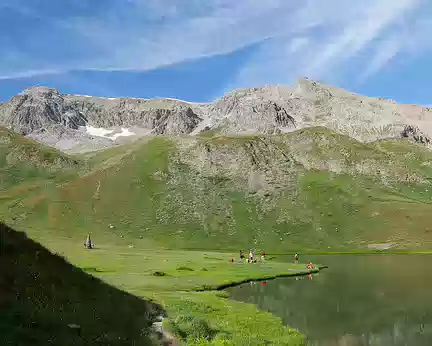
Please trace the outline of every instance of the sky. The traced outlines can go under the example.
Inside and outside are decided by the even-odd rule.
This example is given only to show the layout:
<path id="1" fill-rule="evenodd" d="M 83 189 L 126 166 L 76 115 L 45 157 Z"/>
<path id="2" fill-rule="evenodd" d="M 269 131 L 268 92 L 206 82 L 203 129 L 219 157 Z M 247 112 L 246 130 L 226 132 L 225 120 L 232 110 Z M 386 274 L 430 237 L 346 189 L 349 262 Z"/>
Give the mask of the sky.
<path id="1" fill-rule="evenodd" d="M 331 0 L 63 0 L 0 0 L 0 101 L 5 101 L 24 89 L 36 85 L 44 85 L 56 88 L 65 93 L 111 97 L 170 97 L 196 102 L 211 102 L 234 88 L 259 87 L 269 84 L 294 85 L 297 77 L 305 77 L 370 96 L 389 98 L 401 103 L 432 104 L 431 82 L 432 24 L 432 0 L 365 0 L 359 1 Z"/>

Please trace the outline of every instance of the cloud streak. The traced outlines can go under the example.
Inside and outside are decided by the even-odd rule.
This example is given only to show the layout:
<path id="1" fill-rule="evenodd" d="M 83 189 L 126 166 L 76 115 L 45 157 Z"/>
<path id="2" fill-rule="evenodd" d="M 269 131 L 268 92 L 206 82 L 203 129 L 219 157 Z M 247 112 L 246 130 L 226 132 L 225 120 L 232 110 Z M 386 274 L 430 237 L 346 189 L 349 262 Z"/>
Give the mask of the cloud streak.
<path id="1" fill-rule="evenodd" d="M 296 75 L 306 75 L 316 79 L 335 80 L 342 67 L 360 63 L 359 80 L 364 80 L 376 73 L 395 57 L 405 53 L 415 55 L 431 47 L 431 42 L 425 32 L 432 30 L 432 22 L 426 18 L 432 7 L 424 0 L 365 0 L 356 3 L 343 0 L 307 0 L 303 1 L 287 0 L 245 0 L 241 1 L 223 0 L 207 0 L 205 5 L 199 0 L 107 0 L 103 5 L 96 9 L 93 0 L 78 0 L 54 8 L 40 5 L 51 1 L 13 0 L 4 0 L 1 11 L 11 24 L 18 26 L 31 18 L 33 27 L 23 32 L 16 30 L 0 30 L 0 79 L 10 79 L 80 70 L 117 71 L 121 70 L 144 71 L 188 60 L 229 53 L 259 42 L 259 47 L 234 78 L 230 86 L 252 86 L 273 83 L 291 83 Z"/>

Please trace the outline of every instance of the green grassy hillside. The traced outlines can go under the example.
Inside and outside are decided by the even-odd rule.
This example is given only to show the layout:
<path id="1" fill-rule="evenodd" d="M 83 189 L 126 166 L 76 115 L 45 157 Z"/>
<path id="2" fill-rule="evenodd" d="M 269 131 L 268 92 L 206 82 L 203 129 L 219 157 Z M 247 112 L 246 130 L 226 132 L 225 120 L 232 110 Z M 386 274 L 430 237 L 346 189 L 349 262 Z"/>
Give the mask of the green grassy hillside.
<path id="1" fill-rule="evenodd" d="M 36 142 L 18 135 L 7 129 L 0 127 L 0 202 L 5 203 L 9 201 L 19 200 L 30 193 L 42 193 L 38 189 L 46 189 L 61 182 L 70 181 L 77 177 L 77 172 L 84 168 L 82 161 L 65 155 L 51 148 L 43 146 Z"/>
<path id="2" fill-rule="evenodd" d="M 62 258 L 53 254 L 43 247 L 26 237 L 24 233 L 14 231 L 0 222 L 0 333 L 3 345 L 145 345 L 153 344 L 150 338 L 151 334 L 150 326 L 162 309 L 153 304 L 121 291 L 100 281 L 68 263 Z"/>
<path id="3" fill-rule="evenodd" d="M 377 243 L 391 243 L 394 248 L 430 248 L 432 244 L 432 228 L 429 221 L 431 202 L 432 153 L 424 147 L 403 140 L 388 140 L 366 144 L 321 128 L 313 128 L 273 137 L 194 137 L 172 138 L 158 137 L 133 144 L 108 150 L 92 156 L 87 155 L 76 162 L 72 171 L 81 173 L 55 189 L 20 197 L 18 204 L 13 198 L 0 207 L 5 219 L 21 227 L 30 226 L 36 236 L 54 234 L 58 237 L 82 239 L 91 231 L 98 240 L 110 242 L 142 242 L 171 248 L 208 249 L 238 249 L 252 246 L 270 251 L 308 250 L 360 250 Z M 62 165 L 61 177 L 70 167 Z"/>

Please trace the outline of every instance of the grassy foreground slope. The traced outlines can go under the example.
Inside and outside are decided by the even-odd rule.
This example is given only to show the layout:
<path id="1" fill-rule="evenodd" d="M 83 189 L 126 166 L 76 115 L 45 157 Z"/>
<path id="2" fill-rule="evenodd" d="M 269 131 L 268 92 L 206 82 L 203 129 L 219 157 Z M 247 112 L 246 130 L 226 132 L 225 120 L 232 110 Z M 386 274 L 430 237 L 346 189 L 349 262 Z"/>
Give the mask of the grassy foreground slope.
<path id="1" fill-rule="evenodd" d="M 246 304 L 229 300 L 223 293 L 208 290 L 236 282 L 309 272 L 304 265 L 270 262 L 253 265 L 230 263 L 225 253 L 164 250 L 112 245 L 88 251 L 74 243 L 54 240 L 50 243 L 58 252 L 65 253 L 74 266 L 26 237 L 24 233 L 14 231 L 2 223 L 0 227 L 0 308 L 2 315 L 0 322 L 0 331 L 5 345 L 148 345 L 157 343 L 151 340 L 150 326 L 157 315 L 168 313 L 166 328 L 172 332 L 186 345 L 280 345 L 303 346 L 306 340 L 300 333 L 284 326 L 278 317 L 258 309 L 252 304 Z M 161 304 L 166 311 L 162 313 L 160 307 L 136 296 L 149 298 Z"/>
<path id="2" fill-rule="evenodd" d="M 43 247 L 26 237 L 24 233 L 15 231 L 0 222 L 0 334 L 2 338 L 2 345 L 116 345 L 149 345 L 153 344 L 150 338 L 151 333 L 150 326 L 162 309 L 154 304 L 119 290 L 93 277 L 68 263 L 62 258 L 53 254 Z"/>
<path id="3" fill-rule="evenodd" d="M 214 289 L 242 281 L 270 278 L 308 272 L 305 264 L 280 263 L 270 259 L 262 263 L 251 265 L 230 262 L 232 254 L 204 251 L 167 250 L 137 245 L 133 247 L 117 244 L 104 244 L 93 251 L 87 251 L 72 242 L 58 242 L 53 244 L 57 250 L 66 254 L 73 264 L 111 284 L 135 295 L 153 299 L 166 309 L 167 317 L 164 322 L 168 330 L 172 332 L 187 345 L 278 345 L 303 346 L 306 338 L 297 331 L 285 327 L 279 318 L 267 312 L 261 311 L 254 305 L 241 303 L 230 300 L 224 292 L 214 291 Z"/>
<path id="4" fill-rule="evenodd" d="M 305 250 L 352 250 L 367 249 L 371 244 L 391 243 L 394 248 L 430 248 L 432 244 L 432 228 L 428 216 L 432 210 L 431 201 L 432 153 L 424 147 L 403 140 L 387 140 L 366 144 L 321 128 L 309 128 L 274 137 L 194 137 L 172 138 L 159 137 L 129 146 L 110 149 L 87 159 L 86 167 L 91 166 L 93 170 L 43 194 L 35 194 L 0 209 L 7 221 L 15 217 L 14 224 L 29 226 L 42 237 L 52 232 L 58 237 L 83 239 L 87 232 L 93 232 L 96 241 L 142 243 L 173 248 L 236 250 L 252 246 L 270 251 Z"/>

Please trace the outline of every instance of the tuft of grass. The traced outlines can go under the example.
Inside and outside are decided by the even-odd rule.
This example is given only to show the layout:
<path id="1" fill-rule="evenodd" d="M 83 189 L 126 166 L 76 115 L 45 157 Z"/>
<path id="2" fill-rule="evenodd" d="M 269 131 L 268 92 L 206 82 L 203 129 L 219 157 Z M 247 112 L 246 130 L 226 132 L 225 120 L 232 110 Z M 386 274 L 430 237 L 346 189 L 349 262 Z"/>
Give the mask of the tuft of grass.
<path id="1" fill-rule="evenodd" d="M 207 342 L 211 341 L 216 335 L 218 331 L 210 327 L 206 319 L 205 319 L 191 315 L 179 315 L 173 320 L 169 321 L 168 325 L 168 329 L 174 334 L 179 336 L 184 341 L 188 344 L 196 343 Z"/>

